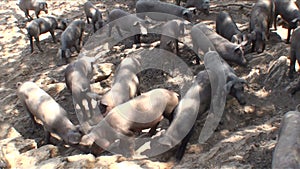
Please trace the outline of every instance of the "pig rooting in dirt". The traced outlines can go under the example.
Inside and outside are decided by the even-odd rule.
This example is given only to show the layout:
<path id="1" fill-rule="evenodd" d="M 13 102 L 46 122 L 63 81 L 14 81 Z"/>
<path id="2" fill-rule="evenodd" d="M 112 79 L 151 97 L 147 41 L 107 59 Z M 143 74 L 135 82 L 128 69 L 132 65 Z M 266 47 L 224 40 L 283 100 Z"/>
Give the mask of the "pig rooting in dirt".
<path id="1" fill-rule="evenodd" d="M 106 93 L 103 96 L 100 103 L 106 107 L 106 113 L 116 106 L 128 101 L 134 97 L 138 94 L 140 94 L 138 88 L 139 82 L 138 78 L 136 74 L 140 71 L 141 67 L 141 64 L 139 60 L 133 57 L 130 57 L 123 59 L 116 70 L 111 89 Z"/>
<path id="2" fill-rule="evenodd" d="M 41 52 L 43 52 L 42 48 L 41 48 L 39 39 L 39 35 L 43 34 L 47 32 L 50 32 L 51 35 L 54 43 L 57 41 L 55 35 L 55 29 L 58 29 L 65 30 L 67 26 L 67 21 L 64 19 L 56 19 L 58 18 L 48 16 L 48 17 L 43 18 L 39 18 L 35 19 L 28 23 L 27 27 L 26 27 L 28 34 L 27 34 L 30 41 L 31 53 L 33 52 L 33 37 L 35 38 L 36 44 L 36 45 Z"/>
<path id="3" fill-rule="evenodd" d="M 32 122 L 36 125 L 35 119 L 41 122 L 44 128 L 45 134 L 45 144 L 49 143 L 50 139 L 50 132 L 56 134 L 63 139 L 65 143 L 70 144 L 78 144 L 81 139 L 81 134 L 78 128 L 74 126 L 72 122 L 68 119 L 66 111 L 48 94 L 34 83 L 28 81 L 23 83 L 17 83 L 17 94 L 20 101 L 28 112 Z"/>
<path id="4" fill-rule="evenodd" d="M 134 136 L 134 132 L 140 132 L 144 129 L 151 128 L 149 132 L 151 134 L 155 134 L 156 128 L 159 122 L 165 117 L 170 120 L 172 120 L 173 111 L 178 103 L 178 94 L 174 92 L 164 89 L 158 88 L 142 94 L 134 98 L 129 101 L 119 105 L 112 109 L 104 119 L 87 134 L 83 136 L 80 144 L 85 145 L 91 145 L 95 142 L 103 148 L 107 148 L 118 139 L 120 139 L 120 147 L 122 155 L 126 154 L 132 155 L 132 149 L 129 137 Z"/>
<path id="5" fill-rule="evenodd" d="M 257 53 L 261 53 L 264 51 L 267 39 L 269 38 L 269 30 L 272 24 L 274 12 L 274 4 L 273 0 L 258 0 L 256 4 L 253 7 L 251 12 L 250 21 L 250 30 L 252 45 L 252 52 L 256 51 Z"/>
<path id="6" fill-rule="evenodd" d="M 235 44 L 231 42 L 215 32 L 210 28 L 204 24 L 202 23 L 198 23 L 200 24 L 197 24 L 192 27 L 191 34 L 193 42 L 193 48 L 197 50 L 202 47 L 203 48 L 209 47 L 209 44 L 212 44 L 217 52 L 219 53 L 222 58 L 229 62 L 233 62 L 237 64 L 242 66 L 246 66 L 247 62 L 247 61 L 244 56 L 244 52 L 243 47 L 241 44 Z M 209 40 L 209 42 L 205 41 Z M 205 47 L 203 46 L 208 45 Z M 199 51 L 194 51 L 197 52 Z"/>
<path id="7" fill-rule="evenodd" d="M 216 22 L 216 32 L 228 40 L 234 43 L 239 44 L 243 43 L 245 46 L 247 42 L 247 36 L 243 34 L 242 33 L 238 28 L 236 24 L 228 12 L 224 11 L 222 11 L 217 15 Z"/>
<path id="8" fill-rule="evenodd" d="M 93 26 L 94 31 L 95 33 L 97 29 L 96 28 L 96 23 L 98 23 L 99 29 L 103 26 L 102 14 L 97 7 L 95 7 L 90 1 L 86 1 L 88 2 L 84 3 L 84 9 L 88 25 L 90 22 L 89 18 L 91 18 Z"/>
<path id="9" fill-rule="evenodd" d="M 35 12 L 36 17 L 39 18 L 39 15 L 40 11 L 44 11 L 47 15 L 48 11 L 48 6 L 46 2 L 42 0 L 19 0 L 17 5 L 18 5 L 21 10 L 24 11 L 25 15 L 25 17 L 32 20 L 33 19 L 29 14 L 29 10 L 34 10 Z"/>
<path id="10" fill-rule="evenodd" d="M 70 57 L 70 51 L 72 47 L 75 47 L 76 50 L 79 54 L 80 50 L 80 46 L 82 41 L 82 37 L 85 29 L 85 22 L 81 20 L 75 20 L 70 23 L 70 24 L 64 31 L 61 36 L 61 43 L 60 56 L 61 60 L 65 60 Z"/>

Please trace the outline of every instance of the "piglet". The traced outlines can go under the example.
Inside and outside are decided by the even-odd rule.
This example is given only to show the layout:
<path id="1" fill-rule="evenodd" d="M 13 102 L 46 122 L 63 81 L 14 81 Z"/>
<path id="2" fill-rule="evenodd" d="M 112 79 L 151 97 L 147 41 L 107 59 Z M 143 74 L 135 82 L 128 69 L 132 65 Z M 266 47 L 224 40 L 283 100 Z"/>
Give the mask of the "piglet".
<path id="1" fill-rule="evenodd" d="M 54 17 L 49 16 L 44 18 L 39 18 L 35 19 L 28 23 L 27 27 L 26 28 L 28 33 L 28 37 L 30 41 L 31 53 L 33 52 L 33 37 L 35 38 L 36 44 L 36 45 L 41 52 L 43 52 L 39 42 L 39 35 L 43 34 L 47 32 L 50 32 L 51 35 L 54 43 L 57 41 L 54 33 L 55 29 L 65 30 L 67 26 L 67 24 L 66 20 L 62 19 L 58 19 Z"/>
<path id="2" fill-rule="evenodd" d="M 123 59 L 116 70 L 111 89 L 106 93 L 103 96 L 100 103 L 106 107 L 106 113 L 116 106 L 126 102 L 136 96 L 139 92 L 138 88 L 139 82 L 138 78 L 136 74 L 140 71 L 141 67 L 141 64 L 139 60 L 133 57 L 130 57 Z"/>
<path id="3" fill-rule="evenodd" d="M 267 39 L 269 38 L 269 30 L 272 24 L 274 12 L 274 4 L 273 0 L 258 0 L 253 7 L 251 12 L 250 21 L 250 29 L 252 45 L 252 52 L 256 51 L 257 53 L 261 53 L 264 51 Z"/>
<path id="4" fill-rule="evenodd" d="M 80 144 L 83 145 L 91 145 L 95 142 L 104 149 L 109 150 L 111 145 L 118 139 L 120 139 L 120 143 L 117 152 L 127 156 L 132 154 L 133 149 L 132 144 L 132 139 L 134 135 L 134 132 L 139 132 L 144 129 L 151 128 L 150 133 L 153 134 L 155 133 L 157 125 L 164 117 L 168 118 L 171 122 L 174 109 L 178 103 L 178 94 L 174 92 L 164 89 L 158 88 L 142 94 L 140 96 L 136 97 L 129 101 L 117 106 L 111 110 L 105 118 L 87 134 L 82 137 Z"/>
<path id="5" fill-rule="evenodd" d="M 167 50 L 176 54 L 177 55 L 179 49 L 178 48 L 178 40 L 179 36 L 184 34 L 184 25 L 183 21 L 179 20 L 171 20 L 163 25 L 162 30 L 162 32 L 160 42 L 160 48 L 163 49 Z"/>
<path id="6" fill-rule="evenodd" d="M 21 10 L 24 11 L 25 15 L 25 17 L 26 17 L 32 20 L 33 19 L 29 14 L 29 10 L 34 10 L 35 12 L 36 17 L 39 18 L 40 11 L 44 11 L 47 15 L 48 11 L 48 7 L 47 3 L 43 0 L 19 0 L 17 5 L 18 5 Z"/>
<path id="7" fill-rule="evenodd" d="M 85 29 L 85 22 L 81 20 L 75 20 L 70 23 L 70 24 L 64 31 L 61 36 L 61 41 L 60 58 L 63 60 L 70 57 L 70 51 L 72 47 L 76 47 L 75 48 L 79 54 L 80 50 L 80 46 L 82 39 L 83 34 Z M 67 55 L 66 53 L 67 51 Z"/>
<path id="8" fill-rule="evenodd" d="M 247 43 L 247 36 L 241 32 L 238 28 L 236 24 L 228 12 L 224 11 L 222 11 L 217 15 L 216 22 L 216 32 L 228 40 L 234 43 L 239 44 L 243 43 Z"/>
<path id="9" fill-rule="evenodd" d="M 50 132 L 56 134 L 61 137 L 64 142 L 68 144 L 78 144 L 81 138 L 81 134 L 77 127 L 75 127 L 73 123 L 68 119 L 66 111 L 48 94 L 43 90 L 37 86 L 34 82 L 28 82 L 21 83 L 17 83 L 17 94 L 19 99 L 25 108 L 28 112 L 30 117 L 32 120 L 33 124 L 36 124 L 35 119 L 40 120 L 44 128 L 45 134 L 45 144 L 49 143 L 50 139 Z"/>
<path id="10" fill-rule="evenodd" d="M 91 18 L 93 26 L 94 31 L 95 33 L 97 29 L 96 28 L 96 23 L 98 23 L 99 29 L 103 26 L 102 14 L 97 7 L 95 7 L 90 1 L 86 1 L 88 2 L 84 3 L 84 9 L 88 25 L 90 22 L 89 18 Z"/>

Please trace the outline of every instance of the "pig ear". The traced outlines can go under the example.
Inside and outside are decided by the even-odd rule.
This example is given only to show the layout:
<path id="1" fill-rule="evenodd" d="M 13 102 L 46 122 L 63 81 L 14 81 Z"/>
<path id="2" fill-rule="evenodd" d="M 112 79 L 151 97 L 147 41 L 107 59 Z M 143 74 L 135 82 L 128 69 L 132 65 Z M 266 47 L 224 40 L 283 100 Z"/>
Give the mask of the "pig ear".
<path id="1" fill-rule="evenodd" d="M 241 53 L 241 46 L 242 48 L 241 43 L 240 45 L 236 45 L 238 46 L 234 49 L 234 53 L 239 54 Z"/>
<path id="2" fill-rule="evenodd" d="M 191 11 L 195 16 L 196 12 L 196 8 L 195 7 L 191 7 L 186 9 L 189 11 Z"/>
<path id="3" fill-rule="evenodd" d="M 233 80 L 229 81 L 229 82 L 225 84 L 225 93 L 228 95 L 230 93 L 231 89 L 235 82 L 236 81 Z"/>
<path id="4" fill-rule="evenodd" d="M 245 79 L 239 78 L 238 81 L 239 82 L 243 84 L 247 84 L 247 81 Z"/>
<path id="5" fill-rule="evenodd" d="M 136 23 L 135 21 L 133 25 L 136 26 L 140 24 L 139 20 L 138 22 L 137 20 Z"/>
<path id="6" fill-rule="evenodd" d="M 182 15 L 186 17 L 188 17 L 189 13 L 190 15 L 190 10 L 186 9 L 184 11 L 183 9 Z"/>
<path id="7" fill-rule="evenodd" d="M 300 19 L 300 18 L 296 18 L 294 19 L 290 22 L 294 23 L 298 22 Z"/>

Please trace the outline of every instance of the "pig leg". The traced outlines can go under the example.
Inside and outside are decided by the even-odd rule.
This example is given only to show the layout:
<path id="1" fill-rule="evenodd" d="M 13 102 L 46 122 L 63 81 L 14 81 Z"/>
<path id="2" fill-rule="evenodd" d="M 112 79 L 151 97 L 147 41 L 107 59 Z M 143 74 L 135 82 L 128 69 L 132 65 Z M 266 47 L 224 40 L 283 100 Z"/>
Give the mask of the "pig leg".
<path id="1" fill-rule="evenodd" d="M 89 17 L 87 16 L 86 15 L 87 23 L 90 24 Z"/>
<path id="2" fill-rule="evenodd" d="M 33 115 L 29 110 L 26 104 L 24 102 L 23 104 L 24 106 L 26 111 L 28 114 L 31 120 L 31 122 L 32 124 L 30 129 L 29 130 L 30 133 L 34 133 L 34 129 L 39 127 L 35 120 L 34 116 Z"/>
<path id="3" fill-rule="evenodd" d="M 159 122 L 153 126 L 148 133 L 150 136 L 151 136 L 155 135 L 157 131 L 156 132 L 157 127 L 159 124 Z"/>
<path id="4" fill-rule="evenodd" d="M 79 54 L 80 52 L 80 46 L 81 45 L 75 44 L 74 47 Z M 80 42 L 78 43 L 80 44 Z"/>
<path id="5" fill-rule="evenodd" d="M 179 40 L 175 39 L 175 54 L 177 55 L 179 51 L 178 41 Z"/>
<path id="6" fill-rule="evenodd" d="M 277 23 L 277 18 L 278 14 L 274 14 L 274 22 L 273 20 L 274 25 L 274 29 L 277 30 L 277 25 L 276 21 Z"/>
<path id="7" fill-rule="evenodd" d="M 40 11 L 39 10 L 35 10 L 35 14 L 38 19 L 39 17 Z"/>
<path id="8" fill-rule="evenodd" d="M 45 144 L 49 144 L 50 142 L 50 133 L 44 126 L 44 138 Z"/>
<path id="9" fill-rule="evenodd" d="M 292 49 L 291 50 L 290 63 L 289 78 L 292 79 L 293 78 L 293 74 L 295 71 L 296 57 L 295 51 Z"/>
<path id="10" fill-rule="evenodd" d="M 133 142 L 133 138 L 127 138 L 129 139 L 124 138 L 126 139 L 120 139 L 120 145 L 119 147 L 122 153 L 121 154 L 126 157 L 127 157 L 127 158 L 132 156 L 134 153 Z"/>
<path id="11" fill-rule="evenodd" d="M 33 37 L 29 35 L 28 37 L 30 42 L 31 53 L 33 53 Z"/>
<path id="12" fill-rule="evenodd" d="M 291 32 L 291 28 L 288 28 L 288 34 L 286 44 L 289 44 Z"/>
<path id="13" fill-rule="evenodd" d="M 43 52 L 43 51 L 40 45 L 39 39 L 38 35 L 36 38 L 35 36 L 36 44 L 36 45 L 41 52 Z"/>
<path id="14" fill-rule="evenodd" d="M 116 25 L 116 28 L 120 37 L 124 37 L 123 36 L 120 30 L 119 26 Z"/>
<path id="15" fill-rule="evenodd" d="M 193 133 L 195 126 L 194 124 L 193 126 L 189 132 L 184 138 L 181 143 L 181 144 L 178 149 L 176 153 L 176 161 L 177 163 L 180 162 L 180 161 L 183 157 L 187 144 L 189 141 Z"/>
<path id="16" fill-rule="evenodd" d="M 27 9 L 25 9 L 24 14 L 25 12 L 25 17 L 31 20 L 33 20 L 33 19 L 29 14 L 29 10 Z"/>
<path id="17" fill-rule="evenodd" d="M 93 24 L 94 34 L 96 31 L 96 23 L 94 21 Z"/>
<path id="18" fill-rule="evenodd" d="M 111 37 L 112 26 L 113 25 L 109 24 L 108 37 Z"/>
<path id="19" fill-rule="evenodd" d="M 57 43 L 56 38 L 54 34 L 54 30 L 51 30 L 49 31 L 52 37 L 54 43 L 56 43 L 56 41 Z"/>

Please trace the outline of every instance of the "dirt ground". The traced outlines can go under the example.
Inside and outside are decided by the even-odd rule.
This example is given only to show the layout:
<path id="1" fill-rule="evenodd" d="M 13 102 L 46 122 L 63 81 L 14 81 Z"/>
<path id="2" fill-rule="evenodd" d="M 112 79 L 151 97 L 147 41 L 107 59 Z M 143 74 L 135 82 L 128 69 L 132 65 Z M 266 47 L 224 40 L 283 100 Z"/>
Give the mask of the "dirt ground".
<path id="1" fill-rule="evenodd" d="M 287 74 L 289 59 L 273 72 L 269 71 L 270 67 L 282 56 L 289 57 L 289 45 L 285 43 L 287 29 L 279 27 L 277 31 L 273 30 L 267 43 L 266 49 L 262 54 L 249 53 L 245 56 L 249 63 L 247 67 L 233 66 L 239 76 L 247 80 L 248 84 L 245 89 L 247 101 L 246 106 L 240 106 L 235 99 L 228 98 L 224 115 L 214 135 L 203 145 L 197 144 L 197 139 L 206 117 L 197 122 L 197 129 L 187 149 L 185 155 L 180 164 L 174 166 L 162 160 L 158 163 L 158 159 L 153 159 L 135 162 L 139 167 L 146 168 L 200 168 L 271 168 L 272 153 L 276 144 L 280 122 L 283 114 L 290 110 L 294 110 L 300 99 L 299 93 L 292 97 L 286 90 L 290 85 L 295 83 L 296 79 L 288 79 Z M 29 117 L 15 95 L 16 88 L 15 83 L 30 80 L 38 84 L 69 112 L 69 116 L 74 123 L 78 123 L 76 117 L 70 92 L 66 89 L 63 75 L 66 65 L 58 66 L 57 50 L 61 44 L 53 42 L 49 33 L 40 36 L 43 53 L 34 46 L 35 51 L 31 54 L 25 27 L 27 21 L 23 13 L 16 4 L 17 1 L 1 1 L 0 6 L 0 84 L 0 123 L 9 123 L 25 139 L 35 140 L 39 148 L 43 143 L 43 132 L 42 128 L 35 130 L 34 135 L 28 132 L 31 125 Z M 216 15 L 221 11 L 228 11 L 241 29 L 247 32 L 251 6 L 255 1 L 250 0 L 244 1 L 224 0 L 220 1 L 212 0 L 211 5 L 211 11 L 209 17 L 199 12 L 194 18 L 194 22 L 202 21 L 214 28 Z M 83 9 L 84 0 L 74 1 L 64 1 L 48 0 L 49 15 L 64 17 L 70 20 L 79 19 L 85 20 Z M 149 70 L 139 74 L 142 92 L 159 87 L 171 89 L 178 92 L 178 86 L 170 82 L 166 82 L 170 77 L 165 76 L 162 71 Z M 107 15 L 106 10 L 111 10 L 115 8 L 121 8 L 134 13 L 136 0 L 118 0 L 114 1 L 104 0 L 102 1 L 92 1 L 102 12 L 105 20 Z M 180 45 L 179 57 L 192 69 L 194 74 L 203 69 L 203 65 L 195 65 L 195 56 L 187 46 Z M 113 63 L 114 67 L 118 65 L 121 59 L 127 56 L 125 51 L 120 47 L 116 47 L 97 63 Z M 66 148 L 60 141 L 52 140 L 59 150 L 59 157 L 66 157 L 74 155 L 83 155 L 81 151 L 71 148 Z M 102 94 L 110 88 L 112 76 L 107 79 L 93 85 L 96 92 Z M 86 30 L 84 36 L 84 44 L 88 41 L 89 37 L 93 34 L 92 25 L 86 25 Z M 84 168 L 91 168 L 95 167 L 112 168 L 117 165 L 103 163 L 99 166 L 95 165 L 76 166 Z M 146 43 L 160 39 L 154 36 L 155 40 L 149 38 L 141 39 Z M 5 152 L 2 152 L 1 160 L 5 162 Z M 72 59 L 77 59 L 77 53 L 74 52 Z M 57 31 L 58 40 L 62 31 Z M 42 11 L 40 17 L 47 15 Z M 130 160 L 128 165 L 132 168 Z M 169 156 L 165 159 L 170 161 Z"/>

